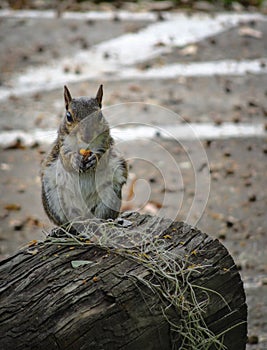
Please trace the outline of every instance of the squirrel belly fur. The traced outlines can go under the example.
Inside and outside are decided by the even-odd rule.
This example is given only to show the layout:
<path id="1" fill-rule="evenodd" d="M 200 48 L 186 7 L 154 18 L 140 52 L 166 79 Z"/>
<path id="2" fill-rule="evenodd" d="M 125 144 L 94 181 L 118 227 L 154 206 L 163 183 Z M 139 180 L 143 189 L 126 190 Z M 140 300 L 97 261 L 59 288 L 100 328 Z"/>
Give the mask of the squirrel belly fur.
<path id="1" fill-rule="evenodd" d="M 114 219 L 118 217 L 121 204 L 121 189 L 127 178 L 127 163 L 117 152 L 114 146 L 114 142 L 110 134 L 110 128 L 101 111 L 103 92 L 103 88 L 101 84 L 95 98 L 82 97 L 72 98 L 68 88 L 64 86 L 64 94 L 66 113 L 59 126 L 57 138 L 47 156 L 42 163 L 41 172 L 42 194 L 42 200 L 45 211 L 49 218 L 58 226 L 65 226 L 75 220 L 83 220 L 95 217 L 103 219 Z"/>

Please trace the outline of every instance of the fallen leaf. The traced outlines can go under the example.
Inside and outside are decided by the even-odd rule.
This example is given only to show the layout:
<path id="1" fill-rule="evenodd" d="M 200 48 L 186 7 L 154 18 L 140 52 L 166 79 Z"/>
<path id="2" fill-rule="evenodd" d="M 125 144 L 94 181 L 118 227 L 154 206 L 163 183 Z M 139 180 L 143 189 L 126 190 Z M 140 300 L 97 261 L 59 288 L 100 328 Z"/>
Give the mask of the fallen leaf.
<path id="1" fill-rule="evenodd" d="M 169 187 L 165 187 L 161 188 L 159 192 L 164 193 L 171 193 L 175 192 L 179 190 L 182 190 L 174 186 L 173 187 L 171 186 L 167 186 Z"/>
<path id="2" fill-rule="evenodd" d="M 27 253 L 31 255 L 36 255 L 39 251 L 36 247 L 35 249 L 29 249 L 28 248 Z"/>
<path id="3" fill-rule="evenodd" d="M 28 226 L 39 227 L 43 227 L 43 225 L 41 221 L 37 218 L 29 216 L 28 216 L 25 221 L 25 222 Z"/>
<path id="4" fill-rule="evenodd" d="M 224 215 L 221 213 L 213 212 L 209 212 L 208 215 L 215 220 L 219 220 L 222 221 L 224 219 Z"/>
<path id="5" fill-rule="evenodd" d="M 0 165 L 0 169 L 4 171 L 9 171 L 11 168 L 10 164 L 5 163 L 1 163 Z"/>
<path id="6" fill-rule="evenodd" d="M 246 27 L 241 27 L 238 32 L 239 35 L 241 36 L 250 37 L 258 39 L 261 39 L 263 37 L 263 33 L 261 31 L 253 29 L 254 28 Z"/>
<path id="7" fill-rule="evenodd" d="M 93 261 L 81 260 L 73 260 L 72 262 L 71 260 L 71 265 L 73 268 L 77 268 L 81 266 L 87 265 L 91 265 L 95 263 Z"/>
<path id="8" fill-rule="evenodd" d="M 148 202 L 142 209 L 141 212 L 144 213 L 148 213 L 153 215 L 158 213 L 158 211 L 159 207 L 153 203 L 152 202 Z"/>
<path id="9" fill-rule="evenodd" d="M 21 205 L 13 203 L 11 203 L 6 205 L 5 205 L 4 209 L 8 210 L 9 211 L 17 211 L 21 210 Z"/>
<path id="10" fill-rule="evenodd" d="M 198 49 L 197 45 L 189 45 L 180 50 L 180 54 L 184 56 L 191 56 L 196 55 L 196 54 L 198 50 Z"/>
<path id="11" fill-rule="evenodd" d="M 37 240 L 33 240 L 29 242 L 28 243 L 28 247 L 30 247 L 34 246 L 38 244 L 38 241 Z"/>
<path id="12" fill-rule="evenodd" d="M 140 92 L 142 90 L 140 85 L 133 84 L 129 86 L 129 90 L 133 92 Z"/>
<path id="13" fill-rule="evenodd" d="M 128 182 L 128 184 L 125 190 L 126 196 L 125 194 L 126 200 L 127 201 L 131 201 L 134 197 L 134 187 L 137 180 L 137 176 L 133 173 L 129 173 Z"/>
<path id="14" fill-rule="evenodd" d="M 8 150 L 19 149 L 23 150 L 27 148 L 26 147 L 23 143 L 21 139 L 17 138 L 19 139 L 17 139 L 12 143 L 3 149 Z"/>
<path id="15" fill-rule="evenodd" d="M 24 228 L 25 224 L 25 220 L 10 220 L 9 224 L 11 228 L 12 227 L 15 231 L 20 231 Z"/>
<path id="16" fill-rule="evenodd" d="M 167 45 L 163 42 L 161 41 L 158 42 L 154 44 L 156 45 L 153 46 L 158 47 L 163 47 Z"/>
<path id="17" fill-rule="evenodd" d="M 36 126 L 40 126 L 45 117 L 44 114 L 40 114 L 35 118 L 34 123 Z"/>

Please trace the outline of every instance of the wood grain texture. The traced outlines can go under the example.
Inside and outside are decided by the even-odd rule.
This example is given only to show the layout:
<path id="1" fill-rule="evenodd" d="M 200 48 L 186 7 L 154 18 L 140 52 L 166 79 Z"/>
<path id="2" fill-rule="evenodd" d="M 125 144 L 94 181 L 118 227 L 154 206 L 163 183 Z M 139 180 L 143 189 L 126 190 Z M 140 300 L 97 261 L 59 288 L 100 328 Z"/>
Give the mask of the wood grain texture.
<path id="1" fill-rule="evenodd" d="M 161 297 L 143 284 L 138 282 L 140 276 L 147 279 L 153 278 L 152 273 L 141 264 L 116 252 L 112 249 L 102 249 L 96 245 L 76 246 L 42 243 L 34 246 L 24 248 L 0 263 L 0 315 L 1 349 L 5 350 L 46 349 L 82 350 L 93 349 L 160 350 L 179 349 L 183 337 L 172 330 L 161 310 L 168 305 Z M 128 213 L 123 216 L 134 223 L 126 230 L 133 231 L 137 228 L 144 232 L 151 232 L 166 238 L 166 249 L 177 256 L 177 262 L 186 256 L 190 256 L 190 262 L 196 265 L 206 264 L 207 268 L 201 269 L 201 273 L 190 273 L 190 283 L 201 287 L 195 289 L 196 298 L 200 301 L 208 295 L 209 303 L 203 315 L 206 324 L 213 333 L 219 334 L 231 328 L 224 336 L 224 343 L 228 350 L 245 349 L 247 330 L 247 309 L 242 281 L 232 258 L 222 244 L 196 229 L 180 222 L 173 222 L 169 220 L 135 213 Z M 166 310 L 168 318 L 178 323 L 183 315 L 171 307 Z M 73 268 L 71 262 L 79 260 L 88 261 L 88 264 Z M 204 293 L 202 287 L 215 291 Z M 121 231 L 119 225 L 116 230 Z"/>

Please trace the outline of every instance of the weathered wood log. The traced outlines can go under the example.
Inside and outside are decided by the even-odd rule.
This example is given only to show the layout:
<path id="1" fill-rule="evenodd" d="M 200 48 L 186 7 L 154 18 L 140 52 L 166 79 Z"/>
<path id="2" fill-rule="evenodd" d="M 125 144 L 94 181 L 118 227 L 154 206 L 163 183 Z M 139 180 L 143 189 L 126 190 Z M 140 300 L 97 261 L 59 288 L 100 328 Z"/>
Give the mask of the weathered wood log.
<path id="1" fill-rule="evenodd" d="M 230 350 L 245 349 L 247 329 L 247 309 L 242 281 L 232 258 L 222 244 L 196 229 L 180 222 L 132 213 L 123 216 L 133 224 L 128 228 L 95 222 L 87 225 L 87 233 L 93 233 L 95 242 L 91 243 L 85 240 L 82 245 L 76 240 L 52 238 L 44 242 L 33 243 L 2 262 L 0 266 L 0 277 L 1 281 L 0 300 L 1 350 L 36 349 L 76 349 L 124 349 L 129 350 L 146 349 L 160 350 L 169 349 L 220 349 L 218 341 Z M 120 237 L 118 241 L 114 240 L 115 234 Z M 106 239 L 110 235 L 112 240 Z"/>

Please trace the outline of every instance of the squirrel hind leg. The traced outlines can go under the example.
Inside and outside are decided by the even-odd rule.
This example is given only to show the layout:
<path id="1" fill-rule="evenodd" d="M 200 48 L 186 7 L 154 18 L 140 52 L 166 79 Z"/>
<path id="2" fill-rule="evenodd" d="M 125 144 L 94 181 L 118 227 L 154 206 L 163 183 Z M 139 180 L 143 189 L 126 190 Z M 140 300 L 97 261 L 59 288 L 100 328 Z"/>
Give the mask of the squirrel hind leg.
<path id="1" fill-rule="evenodd" d="M 62 226 L 60 227 L 56 227 L 52 228 L 50 232 L 48 233 L 47 237 L 60 238 L 66 238 L 66 236 L 76 236 L 80 234 L 78 229 L 77 228 L 71 227 L 66 227 Z"/>
<path id="2" fill-rule="evenodd" d="M 98 218 L 106 220 L 110 220 L 108 219 L 114 220 L 118 217 L 120 213 L 120 209 L 121 203 L 119 199 L 118 199 L 115 204 L 113 201 L 112 205 L 107 205 L 102 202 L 101 202 L 95 207 L 94 212 L 93 214 Z"/>

